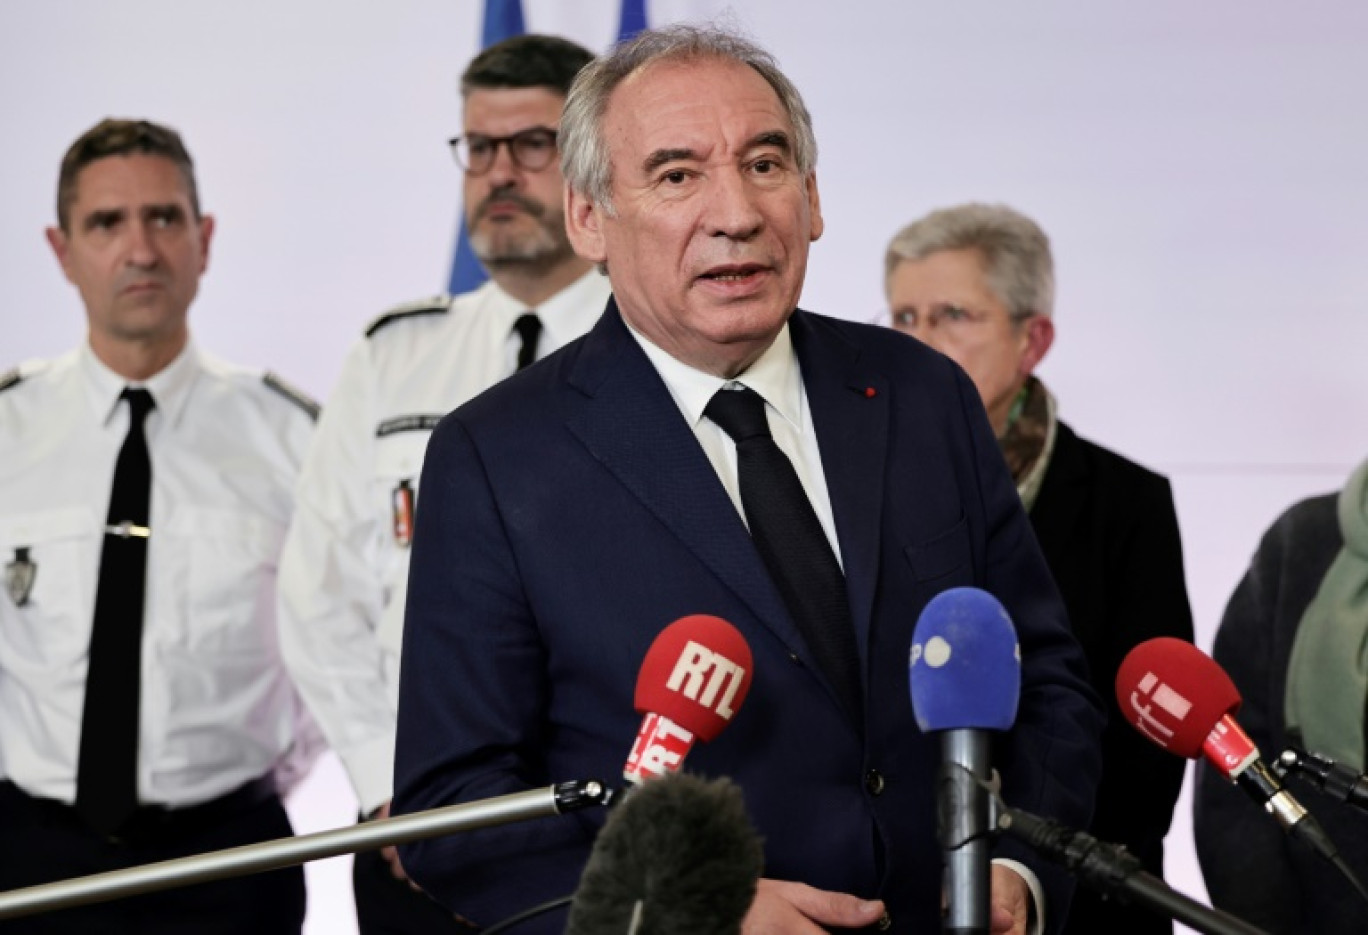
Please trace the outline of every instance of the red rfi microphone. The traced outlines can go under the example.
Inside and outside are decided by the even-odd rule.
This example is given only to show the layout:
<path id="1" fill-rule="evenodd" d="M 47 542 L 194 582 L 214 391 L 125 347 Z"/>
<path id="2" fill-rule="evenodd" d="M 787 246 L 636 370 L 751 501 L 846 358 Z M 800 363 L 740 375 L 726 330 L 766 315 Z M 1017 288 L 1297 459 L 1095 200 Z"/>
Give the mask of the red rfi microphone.
<path id="1" fill-rule="evenodd" d="M 1280 777 L 1265 765 L 1256 746 L 1233 718 L 1243 699 L 1223 668 L 1191 643 L 1172 637 L 1158 637 L 1139 644 L 1130 651 L 1117 672 L 1115 687 L 1117 700 L 1124 716 L 1138 731 L 1164 749 L 1194 759 L 1203 755 L 1221 774 L 1244 789 L 1266 811 L 1273 815 L 1287 832 L 1298 835 L 1329 860 L 1337 861 L 1337 850 L 1315 820 L 1283 786 Z"/>
<path id="2" fill-rule="evenodd" d="M 713 615 L 692 615 L 679 619 L 662 630 L 650 647 L 640 669 L 634 697 L 634 709 L 645 716 L 622 774 L 632 783 L 678 770 L 696 740 L 710 741 L 732 721 L 749 691 L 752 673 L 752 655 L 744 638 L 733 625 Z"/>
<path id="3" fill-rule="evenodd" d="M 1115 684 L 1117 701 L 1125 717 L 1139 732 L 1164 749 L 1194 760 L 1204 754 L 1232 781 L 1259 753 L 1232 717 L 1243 701 L 1231 679 L 1217 663 L 1191 643 L 1172 637 L 1158 637 L 1134 646 L 1118 670 Z"/>

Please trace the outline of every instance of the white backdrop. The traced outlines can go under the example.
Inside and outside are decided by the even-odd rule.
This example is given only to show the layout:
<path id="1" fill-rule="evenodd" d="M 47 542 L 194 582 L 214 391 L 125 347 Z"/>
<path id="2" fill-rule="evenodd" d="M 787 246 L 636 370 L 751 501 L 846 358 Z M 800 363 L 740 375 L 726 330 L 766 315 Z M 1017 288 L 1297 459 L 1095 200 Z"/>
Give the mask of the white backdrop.
<path id="1" fill-rule="evenodd" d="M 826 233 L 811 259 L 804 306 L 844 317 L 869 318 L 880 308 L 882 249 L 896 228 L 927 210 L 965 199 L 1003 200 L 1036 217 L 1053 238 L 1059 272 L 1058 339 L 1042 371 L 1075 429 L 1171 476 L 1176 492 L 1199 643 L 1208 649 L 1222 608 L 1263 529 L 1295 498 L 1335 488 L 1365 452 L 1368 420 L 1368 262 L 1368 55 L 1368 5 L 1159 0 L 1127 5 L 1055 0 L 1028 3 L 792 0 L 676 0 L 649 4 L 651 22 L 727 15 L 774 51 L 805 94 L 817 127 Z M 439 291 L 447 279 L 460 183 L 443 141 L 460 127 L 456 77 L 477 48 L 482 3 L 472 0 L 238 0 L 229 4 L 174 0 L 0 0 L 0 367 L 67 349 L 83 335 L 81 307 L 48 252 L 40 231 L 52 221 L 57 164 L 68 143 L 104 115 L 144 116 L 179 127 L 197 161 L 203 204 L 220 219 L 213 261 L 192 316 L 199 343 L 229 359 L 269 366 L 325 399 L 349 342 L 386 305 Z M 524 0 L 529 26 L 602 48 L 616 33 L 616 0 Z M 326 762 L 292 805 L 301 830 L 346 823 L 355 808 L 335 761 Z M 344 858 L 311 867 L 310 933 L 340 933 L 352 928 Z M 1170 837 L 1170 881 L 1200 897 L 1185 797 Z"/>

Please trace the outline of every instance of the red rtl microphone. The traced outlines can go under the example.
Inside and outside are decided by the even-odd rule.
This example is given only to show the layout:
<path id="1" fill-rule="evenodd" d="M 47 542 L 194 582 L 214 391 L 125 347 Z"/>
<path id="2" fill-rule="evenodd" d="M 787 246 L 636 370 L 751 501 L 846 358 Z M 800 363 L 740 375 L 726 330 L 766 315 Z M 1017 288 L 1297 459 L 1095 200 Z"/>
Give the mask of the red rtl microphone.
<path id="1" fill-rule="evenodd" d="M 749 691 L 752 672 L 752 655 L 744 638 L 734 626 L 718 617 L 694 614 L 677 620 L 662 630 L 650 647 L 640 668 L 633 705 L 645 717 L 622 774 L 632 783 L 678 770 L 696 739 L 710 741 L 732 721 Z"/>
<path id="2" fill-rule="evenodd" d="M 1117 700 L 1124 716 L 1137 730 L 1162 748 L 1191 759 L 1204 756 L 1223 776 L 1241 787 L 1288 832 L 1297 834 L 1328 860 L 1338 861 L 1335 846 L 1304 807 L 1284 788 L 1279 777 L 1263 763 L 1257 747 L 1233 718 L 1243 699 L 1226 672 L 1215 661 L 1189 642 L 1170 637 L 1158 637 L 1139 644 L 1130 651 L 1117 672 L 1115 687 Z"/>

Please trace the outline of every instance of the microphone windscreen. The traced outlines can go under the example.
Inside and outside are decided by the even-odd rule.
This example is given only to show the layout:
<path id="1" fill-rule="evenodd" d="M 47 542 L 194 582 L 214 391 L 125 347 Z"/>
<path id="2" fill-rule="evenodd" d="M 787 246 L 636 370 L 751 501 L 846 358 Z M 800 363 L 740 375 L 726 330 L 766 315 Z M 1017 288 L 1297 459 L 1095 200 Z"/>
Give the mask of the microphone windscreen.
<path id="1" fill-rule="evenodd" d="M 1165 749 L 1189 758 L 1201 756 L 1208 735 L 1226 715 L 1235 713 L 1241 702 L 1240 694 L 1222 667 L 1190 642 L 1171 637 L 1157 637 L 1139 644 L 1132 649 L 1118 669 L 1115 684 L 1117 702 L 1124 716 L 1140 732 Z"/>
<path id="2" fill-rule="evenodd" d="M 691 615 L 679 619 L 660 632 L 649 649 L 639 671 L 634 700 L 637 712 L 663 715 L 705 741 L 712 740 L 732 720 L 748 693 L 752 674 L 752 655 L 744 638 L 734 626 L 718 617 L 707 615 Z"/>
<path id="3" fill-rule="evenodd" d="M 571 906 L 566 935 L 737 935 L 754 897 L 763 866 L 762 842 L 748 819 L 740 789 L 727 779 L 705 780 L 682 773 L 671 773 L 633 789 L 617 804 L 595 842 Z"/>
<path id="4" fill-rule="evenodd" d="M 963 587 L 941 592 L 928 603 L 920 615 L 913 636 L 909 662 L 909 680 L 916 723 L 923 732 L 963 729 L 1008 730 L 1015 721 L 1020 691 L 1020 654 L 1014 626 L 999 600 L 979 588 Z"/>

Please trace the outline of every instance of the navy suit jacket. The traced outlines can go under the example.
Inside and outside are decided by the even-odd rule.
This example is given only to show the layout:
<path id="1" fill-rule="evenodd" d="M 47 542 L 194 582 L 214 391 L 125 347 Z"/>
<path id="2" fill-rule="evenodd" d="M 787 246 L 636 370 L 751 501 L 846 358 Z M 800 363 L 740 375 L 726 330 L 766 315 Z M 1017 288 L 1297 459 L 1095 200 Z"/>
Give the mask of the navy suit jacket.
<path id="1" fill-rule="evenodd" d="M 863 669 L 865 710 L 862 723 L 853 723 L 803 642 L 724 488 L 665 385 L 611 304 L 590 335 L 474 399 L 443 420 L 432 436 L 424 466 L 412 557 L 400 689 L 395 811 L 410 812 L 571 779 L 617 779 L 638 727 L 632 692 L 645 652 L 660 629 L 685 614 L 710 613 L 734 623 L 751 646 L 755 667 L 749 698 L 723 734 L 689 754 L 687 769 L 736 780 L 765 843 L 766 875 L 887 901 L 895 931 L 938 931 L 941 875 L 933 806 L 938 744 L 915 727 L 906 678 L 911 631 L 926 601 L 948 587 L 974 585 L 995 593 L 1016 622 L 1024 661 L 1018 726 L 995 747 L 1010 803 L 1082 828 L 1087 823 L 1099 769 L 1097 740 L 1101 719 L 1081 655 L 972 383 L 948 359 L 893 331 L 796 312 L 789 322 L 829 487 Z M 413 879 L 450 908 L 483 926 L 574 889 L 602 812 L 546 819 L 408 845 L 400 854 Z M 1000 853 L 1031 863 L 1044 880 L 1054 930 L 1068 901 L 1068 881 L 1008 841 Z M 561 931 L 563 914 L 521 931 Z"/>

